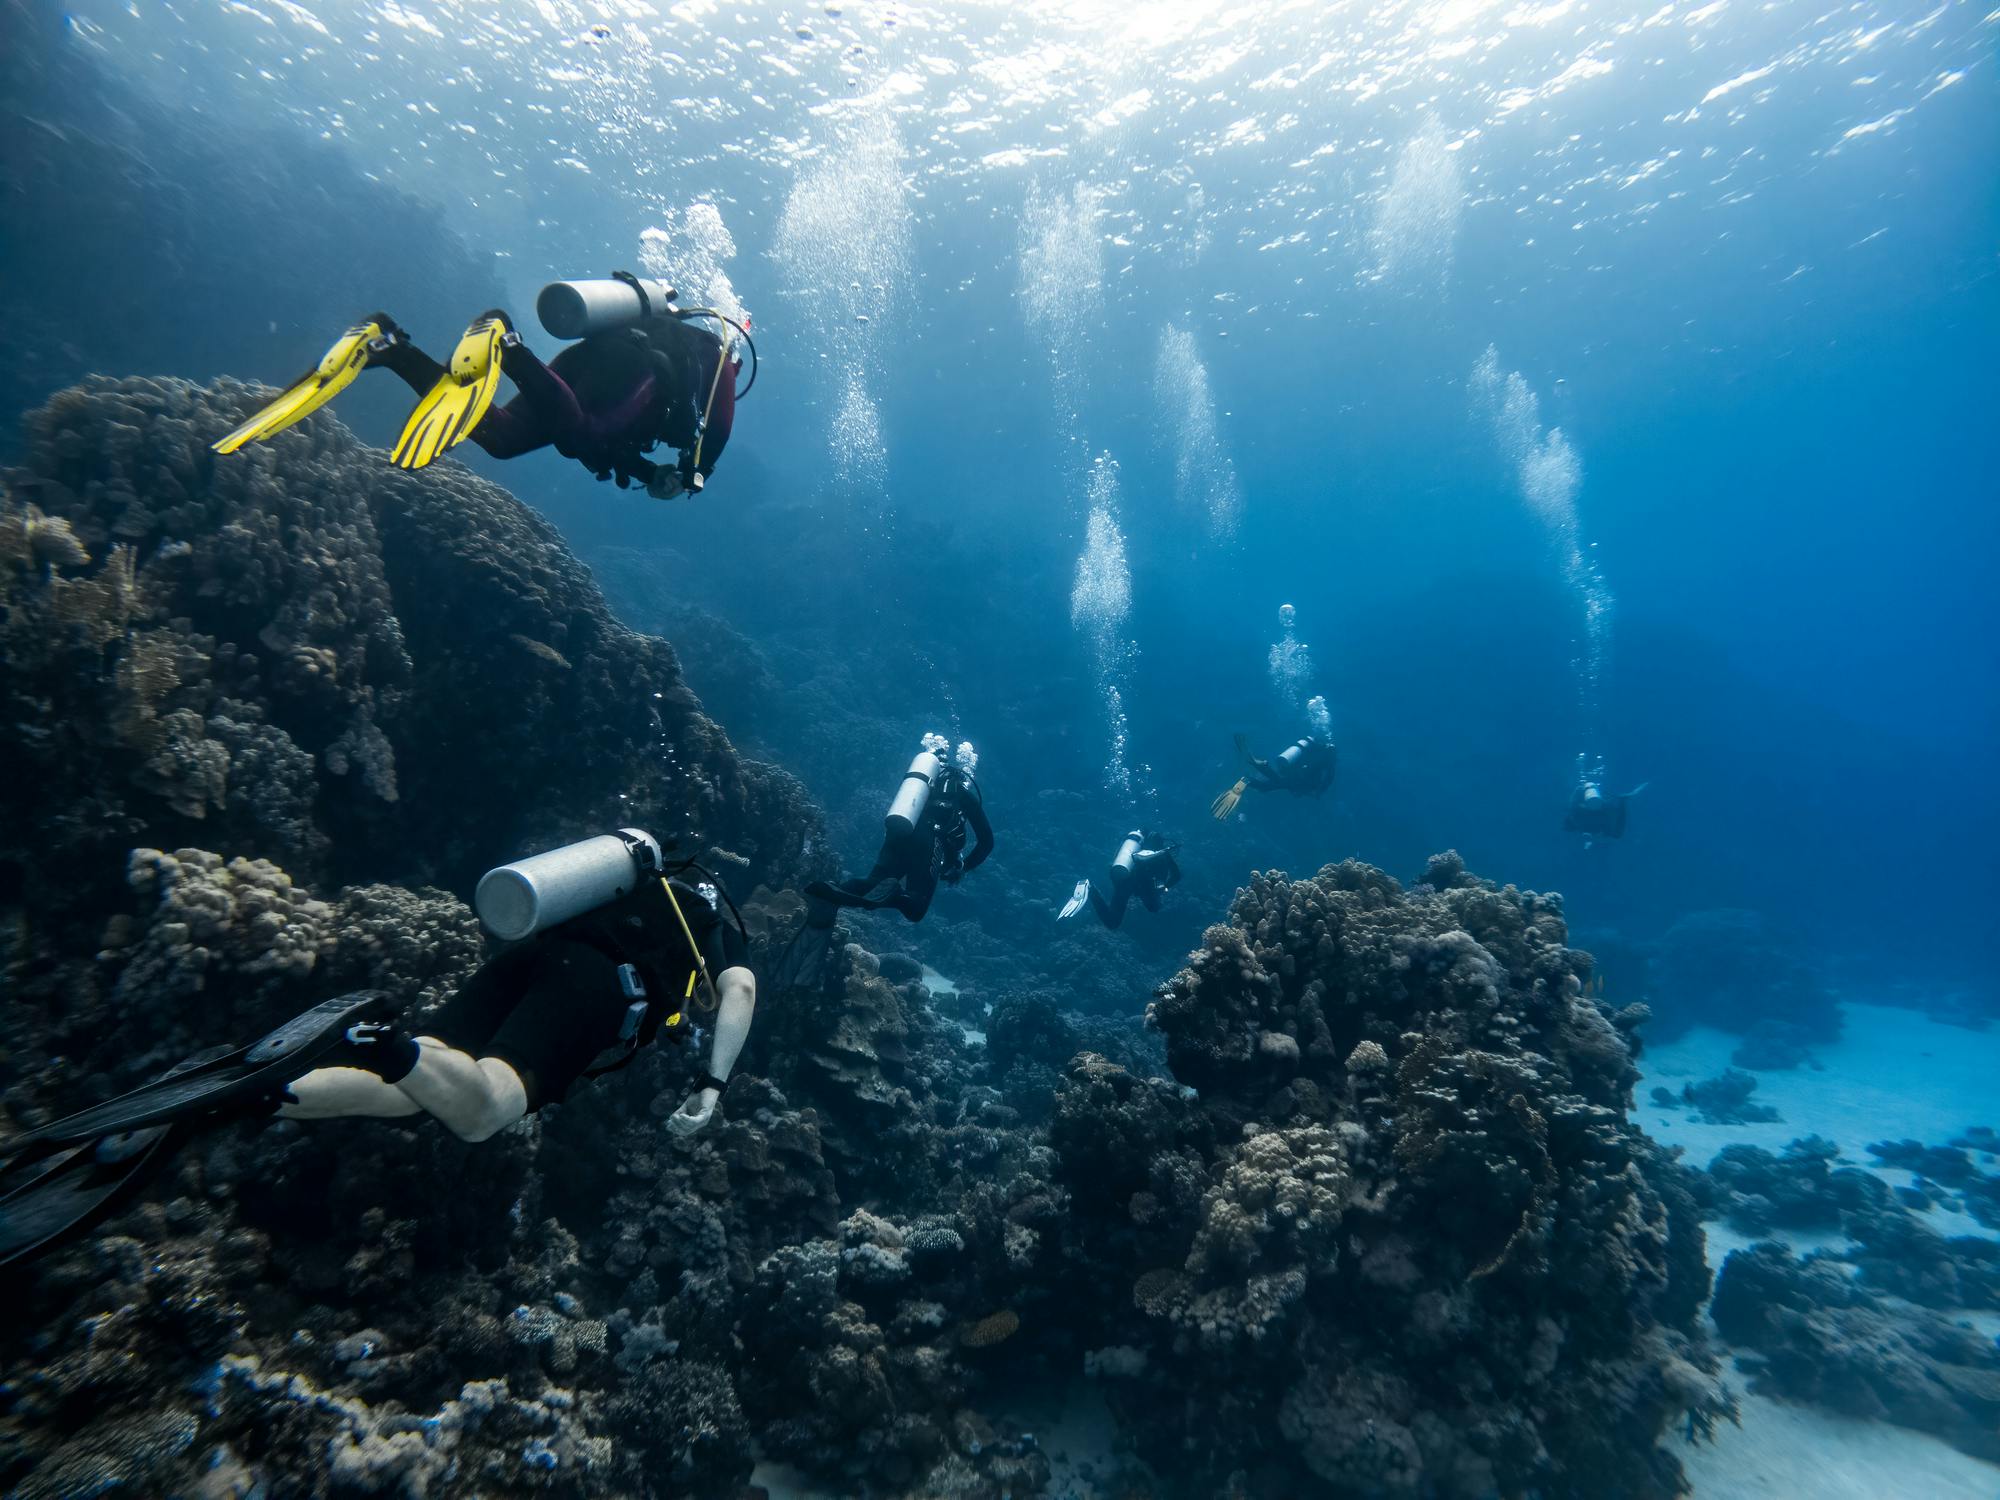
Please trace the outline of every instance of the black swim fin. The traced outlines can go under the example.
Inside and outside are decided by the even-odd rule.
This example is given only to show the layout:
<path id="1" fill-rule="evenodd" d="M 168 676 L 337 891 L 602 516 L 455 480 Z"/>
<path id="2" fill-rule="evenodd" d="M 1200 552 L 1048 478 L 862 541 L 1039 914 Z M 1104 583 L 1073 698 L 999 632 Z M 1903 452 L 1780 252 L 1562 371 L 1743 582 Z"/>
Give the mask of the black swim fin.
<path id="1" fill-rule="evenodd" d="M 194 1061 L 126 1094 L 0 1144 L 0 1158 L 13 1158 L 43 1147 L 79 1144 L 115 1133 L 134 1131 L 216 1108 L 238 1096 L 274 1089 L 310 1070 L 314 1063 L 341 1045 L 349 1028 L 360 1022 L 385 1018 L 395 1011 L 388 995 L 378 991 L 359 991 L 324 1002 L 245 1047 Z"/>
<path id="2" fill-rule="evenodd" d="M 827 961 L 835 944 L 834 909 L 822 902 L 815 902 L 773 965 L 770 977 L 770 989 L 777 994 L 818 988 L 824 980 Z M 823 913 L 825 921 L 814 920 Z"/>
<path id="3" fill-rule="evenodd" d="M 105 1216 L 158 1159 L 175 1126 L 164 1124 L 118 1133 L 46 1152 L 29 1152 L 26 1160 L 0 1170 L 0 1265 L 32 1257 L 70 1234 L 82 1231 Z M 176 1066 L 155 1083 L 181 1077 L 229 1054 L 226 1046 L 197 1053 Z"/>

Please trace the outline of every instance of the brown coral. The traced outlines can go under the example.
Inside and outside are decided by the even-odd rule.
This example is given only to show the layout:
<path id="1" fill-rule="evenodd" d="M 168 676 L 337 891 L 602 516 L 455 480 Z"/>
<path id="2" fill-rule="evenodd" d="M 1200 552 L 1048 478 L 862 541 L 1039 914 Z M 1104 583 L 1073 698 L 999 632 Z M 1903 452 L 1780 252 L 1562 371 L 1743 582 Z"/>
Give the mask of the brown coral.
<path id="1" fill-rule="evenodd" d="M 1021 1328 L 1021 1318 L 1015 1311 L 1003 1308 L 966 1326 L 959 1335 L 959 1342 L 964 1347 L 972 1349 L 985 1349 L 1004 1342 L 1014 1336 Z"/>

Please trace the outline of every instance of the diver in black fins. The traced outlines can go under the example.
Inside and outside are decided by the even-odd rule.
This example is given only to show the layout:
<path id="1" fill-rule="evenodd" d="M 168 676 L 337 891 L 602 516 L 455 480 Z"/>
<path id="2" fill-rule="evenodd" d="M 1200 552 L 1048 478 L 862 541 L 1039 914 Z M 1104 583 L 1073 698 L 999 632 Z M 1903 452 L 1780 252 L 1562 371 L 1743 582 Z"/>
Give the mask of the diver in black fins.
<path id="1" fill-rule="evenodd" d="M 1647 782 L 1623 794 L 1607 795 L 1598 781 L 1587 778 L 1580 781 L 1573 791 L 1564 820 L 1564 830 L 1585 835 L 1586 847 L 1594 837 L 1622 838 L 1626 828 L 1628 800 L 1646 789 Z"/>
<path id="2" fill-rule="evenodd" d="M 1295 797 L 1319 797 L 1331 788 L 1335 778 L 1336 750 L 1331 743 L 1311 734 L 1300 739 L 1269 761 L 1251 755 L 1245 735 L 1235 735 L 1236 751 L 1250 769 L 1211 804 L 1211 815 L 1219 821 L 1228 818 L 1236 809 L 1245 791 L 1286 792 Z"/>
<path id="3" fill-rule="evenodd" d="M 1169 845 L 1161 833 L 1135 830 L 1127 834 L 1108 868 L 1106 883 L 1112 892 L 1108 901 L 1089 879 L 1079 880 L 1069 900 L 1058 914 L 1058 920 L 1066 920 L 1080 911 L 1087 902 L 1106 929 L 1120 928 L 1129 902 L 1136 895 L 1147 912 L 1159 912 L 1163 894 L 1179 882 L 1182 874 L 1174 857 L 1179 846 Z"/>
<path id="4" fill-rule="evenodd" d="M 399 375 L 420 397 L 392 452 L 393 463 L 419 470 L 468 437 L 496 459 L 514 458 L 547 446 L 625 489 L 635 480 L 657 499 L 701 492 L 730 437 L 737 400 L 756 382 L 756 355 L 745 325 L 714 309 L 680 309 L 668 285 L 618 272 L 610 279 L 550 283 L 537 298 L 537 314 L 552 337 L 577 340 L 546 364 L 525 344 L 503 311 L 492 310 L 472 322 L 443 366 L 417 347 L 389 315 L 379 312 L 342 334 L 319 361 L 272 402 L 212 446 L 224 455 L 283 431 L 331 400 L 365 369 L 379 365 Z M 663 441 L 679 452 L 675 464 L 657 465 L 643 455 Z M 501 374 L 513 380 L 519 394 L 504 406 L 492 406 Z M 751 381 L 736 389 L 743 362 L 739 346 L 751 355 Z M 697 320 L 714 321 L 721 333 L 697 325 Z"/>
<path id="5" fill-rule="evenodd" d="M 199 1118 L 399 1118 L 427 1112 L 464 1141 L 481 1142 L 546 1105 L 562 1101 L 576 1082 L 615 1070 L 658 1036 L 685 1041 L 694 1009 L 715 1012 L 709 1065 L 667 1125 L 676 1134 L 689 1135 L 708 1125 L 751 1028 L 757 996 L 744 933 L 720 888 L 691 862 L 671 865 L 652 836 L 627 828 L 488 871 L 474 901 L 486 926 L 512 945 L 491 959 L 412 1036 L 398 1027 L 390 997 L 369 991 L 329 1000 L 246 1048 L 205 1055 L 128 1094 L 0 1145 L 0 1264 L 33 1253 L 106 1211 L 160 1153 L 171 1129 Z"/>
<path id="6" fill-rule="evenodd" d="M 885 818 L 885 839 L 869 876 L 833 884 L 817 880 L 805 888 L 817 906 L 808 916 L 809 926 L 831 928 L 835 908 L 896 909 L 912 922 L 922 921 L 941 881 L 953 885 L 987 858 L 995 844 L 974 776 L 978 756 L 969 742 L 961 744 L 951 762 L 945 759 L 949 743 L 941 736 L 929 733 L 904 778 Z M 973 848 L 966 849 L 969 830 Z"/>

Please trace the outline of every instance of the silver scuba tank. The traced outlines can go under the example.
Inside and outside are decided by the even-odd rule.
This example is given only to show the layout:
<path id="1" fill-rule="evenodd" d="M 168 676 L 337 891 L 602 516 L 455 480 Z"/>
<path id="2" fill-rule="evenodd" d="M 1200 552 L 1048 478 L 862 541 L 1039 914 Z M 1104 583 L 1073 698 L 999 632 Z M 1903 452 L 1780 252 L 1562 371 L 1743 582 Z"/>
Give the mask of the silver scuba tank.
<path id="1" fill-rule="evenodd" d="M 923 750 L 913 759 L 885 815 L 885 827 L 891 838 L 904 838 L 913 833 L 923 814 L 936 779 L 943 768 L 941 759 L 929 750 Z"/>
<path id="2" fill-rule="evenodd" d="M 1135 872 L 1136 857 L 1143 847 L 1143 832 L 1135 830 L 1127 834 L 1112 862 L 1113 870 L 1122 869 L 1129 875 Z"/>
<path id="3" fill-rule="evenodd" d="M 1301 739 L 1285 749 L 1276 759 L 1289 771 L 1296 771 L 1300 766 L 1309 748 L 1313 742 L 1309 739 Z"/>
<path id="4" fill-rule="evenodd" d="M 474 904 L 481 921 L 498 937 L 511 941 L 524 939 L 630 893 L 644 879 L 662 870 L 665 860 L 659 843 L 650 835 L 638 829 L 622 829 L 618 834 L 596 836 L 487 871 L 476 888 Z"/>
<path id="5" fill-rule="evenodd" d="M 649 315 L 662 315 L 674 311 L 675 289 L 663 280 L 613 278 L 551 282 L 540 291 L 535 309 L 544 329 L 556 339 L 571 340 L 636 324 Z"/>

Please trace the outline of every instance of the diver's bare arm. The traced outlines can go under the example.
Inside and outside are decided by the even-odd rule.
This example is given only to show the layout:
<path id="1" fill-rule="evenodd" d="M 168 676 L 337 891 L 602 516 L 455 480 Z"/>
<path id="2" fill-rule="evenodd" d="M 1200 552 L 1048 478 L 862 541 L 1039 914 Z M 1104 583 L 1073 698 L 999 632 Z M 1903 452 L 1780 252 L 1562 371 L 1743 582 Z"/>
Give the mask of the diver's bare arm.
<path id="1" fill-rule="evenodd" d="M 464 1141 L 476 1142 L 485 1140 L 523 1118 L 527 1110 L 526 1088 L 513 1068 L 498 1058 L 475 1058 L 431 1036 L 418 1037 L 420 1053 L 416 1066 L 395 1087 Z"/>
<path id="2" fill-rule="evenodd" d="M 756 991 L 754 974 L 747 967 L 737 966 L 726 970 L 716 978 L 719 1003 L 709 1069 L 712 1076 L 726 1081 L 747 1040 L 754 1016 Z"/>

